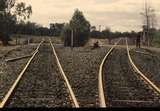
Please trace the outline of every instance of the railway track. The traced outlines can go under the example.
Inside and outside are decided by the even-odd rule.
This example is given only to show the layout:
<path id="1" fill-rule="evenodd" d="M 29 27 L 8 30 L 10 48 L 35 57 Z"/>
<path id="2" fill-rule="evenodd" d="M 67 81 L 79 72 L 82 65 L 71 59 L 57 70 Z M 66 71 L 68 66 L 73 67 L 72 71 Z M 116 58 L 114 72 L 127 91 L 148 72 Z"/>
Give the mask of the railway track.
<path id="1" fill-rule="evenodd" d="M 0 108 L 7 107 L 79 107 L 78 102 L 77 102 L 71 87 L 63 71 L 62 66 L 60 69 L 60 63 L 58 62 L 58 58 L 54 49 L 54 47 L 51 41 L 50 40 L 50 44 L 45 44 L 42 42 L 40 43 L 30 59 L 27 64 L 19 75 L 18 77 L 8 92 L 3 99 L 0 104 Z"/>
<path id="2" fill-rule="evenodd" d="M 73 91 L 70 84 L 68 79 L 65 73 L 64 72 L 59 60 L 55 49 L 51 41 L 51 39 L 49 40 L 53 50 L 53 52 L 56 58 L 57 64 L 61 73 L 62 76 L 65 82 L 66 87 L 68 88 L 68 92 L 70 93 L 70 98 L 72 101 L 74 107 L 79 108 L 79 104 Z"/>
<path id="3" fill-rule="evenodd" d="M 1 59 L 5 58 L 8 54 L 15 50 L 19 48 L 20 47 L 16 47 L 16 48 L 11 49 L 6 52 L 0 56 L 0 60 Z"/>
<path id="4" fill-rule="evenodd" d="M 109 51 L 106 55 L 102 61 L 102 62 L 100 66 L 99 72 L 98 83 L 99 97 L 100 108 L 101 107 L 106 107 L 107 106 L 105 98 L 104 89 L 103 76 L 103 68 L 105 63 L 108 58 L 108 57 L 110 54 L 114 49 L 116 47 L 120 40 L 109 50 Z"/>
<path id="5" fill-rule="evenodd" d="M 116 49 L 116 45 L 112 47 L 104 59 L 100 67 L 99 78 L 99 95 L 100 107 L 151 107 L 155 107 L 160 106 L 159 95 L 159 89 L 146 77 L 144 75 L 135 65 L 132 60 L 129 50 L 128 44 L 126 41 L 127 51 L 126 49 L 122 49 L 120 50 Z"/>
<path id="6" fill-rule="evenodd" d="M 78 101 L 81 108 L 97 108 L 99 107 L 98 92 L 98 74 L 99 66 L 106 53 L 110 50 L 109 49 L 108 47 L 103 47 L 92 50 L 92 48 L 91 46 L 85 47 L 77 47 L 72 50 L 71 48 L 58 45 L 55 45 L 56 50 L 61 63 L 64 70 L 65 71 L 68 78 L 69 79 L 73 89 L 75 91 L 75 95 Z"/>
<path id="7" fill-rule="evenodd" d="M 1 83 L 0 88 L 0 100 L 2 100 L 5 95 L 12 85 L 16 79 L 23 68 L 24 68 L 28 61 L 34 51 L 37 47 L 37 45 L 26 45 L 24 46 L 16 46 L 15 48 L 11 48 L 13 49 L 1 59 L 0 60 L 0 85 Z M 31 54 L 27 57 L 26 57 L 23 55 L 28 55 L 26 54 Z M 22 56 L 24 56 L 24 57 L 23 59 Z"/>
<path id="8" fill-rule="evenodd" d="M 130 50 L 128 45 L 127 38 L 126 40 L 127 52 L 130 63 L 132 66 L 135 72 L 137 72 L 140 78 L 147 84 L 148 84 L 148 86 L 152 88 L 155 92 L 157 92 L 158 95 L 160 95 L 160 90 L 150 79 L 145 76 L 145 74 L 142 74 L 144 73 L 140 71 L 138 67 L 137 67 L 132 59 L 130 52 Z"/>
<path id="9" fill-rule="evenodd" d="M 160 65 L 159 61 L 160 61 L 159 53 L 157 53 L 153 51 L 153 52 L 149 50 L 143 49 L 146 51 L 141 50 L 146 53 L 146 52 L 149 54 L 145 54 L 137 52 L 135 54 L 135 50 L 138 50 L 136 49 L 134 50 L 130 50 L 130 53 L 132 58 L 134 62 L 141 71 L 142 72 L 146 72 L 144 73 L 146 77 L 150 78 L 150 79 L 158 88 L 160 85 Z"/>
<path id="10" fill-rule="evenodd" d="M 35 46 L 34 47 L 32 46 L 28 47 L 29 45 L 28 46 L 18 47 L 12 49 L 3 54 L 0 58 L 1 60 L 6 62 L 10 62 L 19 61 L 17 60 L 25 59 L 31 57 L 34 52 L 31 51 L 34 50 Z M 27 52 L 32 52 L 29 54 L 27 54 Z M 28 48 L 27 49 L 27 50 L 24 49 Z M 24 52 L 19 52 L 22 51 Z"/>

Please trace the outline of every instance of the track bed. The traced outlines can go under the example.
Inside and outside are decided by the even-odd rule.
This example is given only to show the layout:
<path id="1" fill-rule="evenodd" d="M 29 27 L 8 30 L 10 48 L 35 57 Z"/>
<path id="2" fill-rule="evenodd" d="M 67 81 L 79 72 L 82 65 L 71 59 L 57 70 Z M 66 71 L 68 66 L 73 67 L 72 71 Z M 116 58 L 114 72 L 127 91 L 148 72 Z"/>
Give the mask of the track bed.
<path id="1" fill-rule="evenodd" d="M 32 54 L 32 52 L 36 49 L 36 45 L 28 45 L 30 46 L 26 46 L 18 47 L 14 49 L 14 48 L 8 53 L 6 53 L 5 57 L 1 58 L 0 59 L 0 100 L 2 99 L 9 89 L 18 76 L 21 71 L 24 67 L 29 59 L 30 58 L 21 59 L 16 61 L 10 62 L 6 62 L 5 59 L 8 58 L 12 58 L 28 54 Z"/>
<path id="2" fill-rule="evenodd" d="M 145 49 L 133 49 L 135 50 L 131 50 L 131 54 L 132 58 L 135 63 L 145 75 L 147 77 L 155 84 L 159 87 L 160 87 L 160 53 Z M 138 51 L 140 52 L 135 52 Z"/>
<path id="3" fill-rule="evenodd" d="M 86 47 L 74 48 L 72 51 L 70 48 L 66 48 L 62 46 L 55 45 L 56 50 L 64 71 L 69 79 L 74 92 L 77 98 L 77 100 L 79 103 L 80 107 L 99 107 L 98 94 L 98 72 L 100 64 L 105 55 L 108 51 L 109 49 L 108 47 L 104 47 L 93 50 L 91 50 L 91 47 Z"/>
<path id="4" fill-rule="evenodd" d="M 59 72 L 54 55 L 53 54 L 51 46 L 47 44 L 45 44 L 41 46 L 38 53 L 35 57 L 25 73 L 17 88 L 16 88 L 7 105 L 7 107 L 71 107 L 71 103 L 69 97 L 69 95 L 66 88 L 64 84 L 64 82 Z"/>
<path id="5" fill-rule="evenodd" d="M 105 91 L 106 101 L 108 101 L 110 107 L 151 107 L 160 106 L 159 97 L 158 95 L 145 84 L 144 83 L 137 75 L 132 68 L 128 60 L 127 52 L 126 49 L 115 49 L 111 54 L 107 60 L 105 64 L 103 72 L 104 74 Z"/>

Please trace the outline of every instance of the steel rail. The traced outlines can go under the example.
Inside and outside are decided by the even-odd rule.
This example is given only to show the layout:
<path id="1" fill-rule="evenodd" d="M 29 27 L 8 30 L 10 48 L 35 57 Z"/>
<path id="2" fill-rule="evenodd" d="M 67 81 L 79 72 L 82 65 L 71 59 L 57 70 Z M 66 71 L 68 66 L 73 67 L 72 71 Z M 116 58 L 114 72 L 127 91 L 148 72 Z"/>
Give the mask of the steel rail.
<path id="1" fill-rule="evenodd" d="M 33 54 L 29 55 L 19 57 L 7 59 L 5 59 L 5 62 L 11 62 L 23 59 L 28 58 L 32 56 L 32 55 Z"/>
<path id="2" fill-rule="evenodd" d="M 20 47 L 17 47 L 9 50 L 1 56 L 0 55 L 0 59 L 4 58 L 11 52 L 19 48 Z"/>
<path id="3" fill-rule="evenodd" d="M 13 84 L 9 90 L 0 103 L 0 108 L 4 108 L 4 107 L 12 94 L 19 83 L 22 78 L 22 77 L 27 69 L 34 58 L 38 52 L 38 51 L 40 47 L 43 42 L 43 40 L 38 46 L 37 48 L 30 59 L 29 60 L 28 62 L 21 72 L 18 77 Z"/>
<path id="4" fill-rule="evenodd" d="M 18 48 L 22 48 L 19 46 L 18 46 L 14 48 L 9 50 L 1 56 L 0 55 L 0 59 L 4 58 L 11 52 L 18 49 Z M 26 45 L 25 44 L 25 46 L 26 46 Z"/>
<path id="5" fill-rule="evenodd" d="M 134 52 L 145 55 L 154 56 L 154 55 L 147 53 L 139 51 L 134 51 Z"/>
<path id="6" fill-rule="evenodd" d="M 50 38 L 49 40 L 53 50 L 53 52 L 56 58 L 57 64 L 59 68 L 60 72 L 62 75 L 67 87 L 68 87 L 68 90 L 70 94 L 72 100 L 75 108 L 79 108 L 80 107 L 75 95 L 72 89 L 68 79 L 64 72 L 58 57 L 56 52 L 55 47 L 54 47 L 52 42 Z"/>
<path id="7" fill-rule="evenodd" d="M 130 54 L 130 50 L 128 45 L 128 41 L 126 37 L 126 44 L 128 57 L 131 64 L 133 68 L 137 73 L 138 75 L 139 73 L 139 75 L 145 82 L 145 83 L 149 84 L 147 85 L 149 86 L 159 94 L 160 94 L 160 89 L 151 81 L 140 71 L 133 61 Z"/>
<path id="8" fill-rule="evenodd" d="M 99 69 L 98 82 L 99 97 L 100 107 L 102 108 L 106 108 L 107 107 L 105 97 L 104 91 L 103 78 L 103 68 L 105 63 L 107 59 L 111 53 L 115 48 L 121 40 L 122 39 L 118 40 L 118 42 L 111 48 L 102 61 Z"/>

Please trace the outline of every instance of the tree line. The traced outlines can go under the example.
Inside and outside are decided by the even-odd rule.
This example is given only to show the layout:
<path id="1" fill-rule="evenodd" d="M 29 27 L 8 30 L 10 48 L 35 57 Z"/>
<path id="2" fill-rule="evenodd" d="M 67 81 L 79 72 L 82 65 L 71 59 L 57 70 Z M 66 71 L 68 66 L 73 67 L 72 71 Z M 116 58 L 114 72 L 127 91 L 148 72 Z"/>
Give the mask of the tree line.
<path id="1" fill-rule="evenodd" d="M 51 22 L 50 27 L 45 27 L 33 22 L 27 22 L 27 19 L 29 19 L 32 13 L 32 6 L 30 5 L 25 4 L 24 2 L 16 3 L 16 0 L 0 0 L 0 40 L 2 41 L 3 45 L 8 45 L 8 41 L 10 40 L 10 36 L 13 34 L 35 35 L 40 36 L 55 36 L 62 37 L 65 46 L 70 46 L 74 47 L 81 46 L 85 45 L 89 39 L 90 38 L 104 39 L 108 39 L 109 41 L 115 38 L 124 37 L 136 37 L 140 34 L 147 35 L 146 38 L 149 36 L 148 30 L 150 29 L 148 25 L 143 26 L 144 31 L 142 32 L 137 32 L 133 31 L 129 32 L 114 32 L 109 28 L 107 28 L 101 31 L 97 30 L 95 26 L 91 26 L 90 22 L 87 20 L 83 14 L 83 12 L 77 9 L 75 11 L 69 23 L 52 23 Z M 152 37 L 155 36 L 151 33 Z M 149 24 L 148 21 L 145 23 Z M 151 31 L 149 32 L 154 32 L 155 31 Z"/>
<path id="2" fill-rule="evenodd" d="M 122 32 L 116 31 L 114 32 L 112 31 L 108 28 L 105 29 L 101 31 L 96 30 L 96 29 L 91 31 L 90 37 L 91 35 L 92 38 L 103 39 L 112 39 L 122 37 L 135 37 L 141 32 L 130 31 L 132 32 Z M 93 27 L 95 27 L 94 25 Z"/>
<path id="3" fill-rule="evenodd" d="M 17 34 L 31 35 L 40 36 L 60 36 L 62 32 L 64 27 L 64 23 L 58 23 L 50 24 L 50 25 L 49 29 L 48 27 L 45 27 L 36 23 L 28 21 L 29 22 L 22 22 L 18 24 L 16 24 L 14 28 L 14 32 L 12 33 Z"/>
<path id="4" fill-rule="evenodd" d="M 10 40 L 10 36 L 13 34 L 35 35 L 40 36 L 57 36 L 62 37 L 62 40 L 64 40 L 64 45 L 67 46 L 83 46 L 88 41 L 90 37 L 97 38 L 108 38 L 118 37 L 122 36 L 122 33 L 118 32 L 113 33 L 108 29 L 106 29 L 101 32 L 97 31 L 94 27 L 91 27 L 90 23 L 85 17 L 81 11 L 77 9 L 74 13 L 69 23 L 51 23 L 49 29 L 48 27 L 44 27 L 36 23 L 27 21 L 27 19 L 29 19 L 32 13 L 32 6 L 30 5 L 25 4 L 24 2 L 16 3 L 16 0 L 1 0 L 0 3 L 0 40 L 2 41 L 3 45 L 8 45 L 8 41 Z M 127 37 L 127 35 L 129 33 L 125 33 Z"/>
<path id="5" fill-rule="evenodd" d="M 67 26 L 69 24 L 61 23 L 51 23 L 49 29 L 48 27 L 44 27 L 36 23 L 32 22 L 23 22 L 15 25 L 13 30 L 12 30 L 14 34 L 21 34 L 28 35 L 45 36 L 53 36 L 60 37 L 62 34 L 64 30 Z M 115 39 L 113 38 L 124 37 L 135 37 L 141 32 L 130 31 L 132 32 L 121 32 L 115 31 L 117 32 L 113 32 L 108 28 L 107 28 L 101 31 L 97 30 L 95 26 L 91 26 L 90 29 L 90 37 L 93 38 L 102 39 L 111 38 Z"/>

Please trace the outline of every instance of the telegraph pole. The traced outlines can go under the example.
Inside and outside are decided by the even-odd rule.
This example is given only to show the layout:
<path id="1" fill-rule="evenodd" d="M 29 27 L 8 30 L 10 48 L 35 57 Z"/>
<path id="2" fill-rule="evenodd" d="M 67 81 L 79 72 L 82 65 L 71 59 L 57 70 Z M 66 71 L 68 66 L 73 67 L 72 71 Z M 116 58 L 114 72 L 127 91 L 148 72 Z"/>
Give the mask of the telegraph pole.
<path id="1" fill-rule="evenodd" d="M 149 16 L 149 11 L 148 2 L 145 0 L 145 9 L 146 23 L 146 29 L 147 27 L 146 32 L 146 38 L 148 46 L 149 46 L 149 33 L 150 25 L 149 21 L 150 23 Z"/>
<path id="2" fill-rule="evenodd" d="M 140 14 L 144 16 L 144 20 L 143 31 L 143 40 L 146 46 L 147 44 L 149 47 L 149 38 L 150 24 L 150 6 L 149 8 L 147 0 L 143 1 L 145 2 L 144 5 L 145 5 L 144 8 L 144 12 L 143 12 Z"/>

